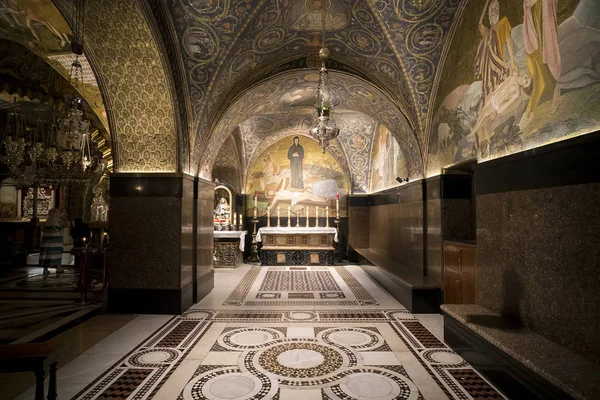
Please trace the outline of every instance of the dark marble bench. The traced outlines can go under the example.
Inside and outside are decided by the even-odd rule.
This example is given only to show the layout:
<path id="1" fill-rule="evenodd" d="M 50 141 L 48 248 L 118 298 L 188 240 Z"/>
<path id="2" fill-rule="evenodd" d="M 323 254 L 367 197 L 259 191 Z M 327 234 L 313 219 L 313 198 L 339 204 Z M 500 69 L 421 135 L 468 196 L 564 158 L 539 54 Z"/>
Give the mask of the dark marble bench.
<path id="1" fill-rule="evenodd" d="M 355 250 L 361 257 L 368 261 L 371 265 L 360 262 L 360 266 L 379 284 L 384 288 L 412 313 L 438 313 L 441 302 L 441 283 L 440 279 L 433 279 L 415 275 L 410 273 L 404 265 L 386 252 L 365 248 Z"/>
<path id="2" fill-rule="evenodd" d="M 444 336 L 446 343 L 512 399 L 600 399 L 600 366 L 523 327 L 516 326 L 500 316 L 478 305 L 441 305 L 444 316 Z"/>
<path id="3" fill-rule="evenodd" d="M 14 344 L 0 345 L 0 373 L 19 372 L 33 372 L 36 376 L 36 385 L 35 400 L 44 400 L 44 384 L 45 376 L 49 375 L 48 395 L 47 400 L 55 400 L 57 397 L 56 372 L 58 359 L 58 355 L 62 347 L 56 345 L 45 343 L 28 343 L 24 344 Z"/>

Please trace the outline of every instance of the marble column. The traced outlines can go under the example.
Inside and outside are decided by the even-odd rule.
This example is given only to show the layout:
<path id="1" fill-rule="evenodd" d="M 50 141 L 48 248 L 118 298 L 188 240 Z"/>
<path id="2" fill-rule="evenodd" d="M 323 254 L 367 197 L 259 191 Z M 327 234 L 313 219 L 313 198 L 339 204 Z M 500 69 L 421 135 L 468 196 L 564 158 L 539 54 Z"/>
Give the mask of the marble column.
<path id="1" fill-rule="evenodd" d="M 212 183 L 180 173 L 153 173 L 149 174 L 120 173 L 111 175 L 111 199 L 109 219 L 110 239 L 107 304 L 109 312 L 136 313 L 157 313 L 180 314 L 209 292 L 213 285 L 212 256 L 209 258 L 207 253 L 212 253 L 212 247 L 201 246 L 204 242 L 200 238 L 208 235 L 206 225 L 213 225 L 205 217 L 207 206 L 212 213 L 212 199 L 209 205 L 205 199 L 207 191 L 212 193 Z M 210 234 L 212 243 L 212 230 Z"/>

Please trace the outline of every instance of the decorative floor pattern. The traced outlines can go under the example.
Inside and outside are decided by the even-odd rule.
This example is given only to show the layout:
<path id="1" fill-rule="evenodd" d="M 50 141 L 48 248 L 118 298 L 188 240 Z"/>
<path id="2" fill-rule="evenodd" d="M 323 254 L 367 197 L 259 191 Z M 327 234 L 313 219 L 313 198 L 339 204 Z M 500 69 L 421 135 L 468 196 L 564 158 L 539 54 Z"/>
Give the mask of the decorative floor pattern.
<path id="1" fill-rule="evenodd" d="M 342 306 L 346 307 L 359 306 L 376 306 L 380 304 L 345 266 L 332 267 L 314 266 L 300 267 L 286 266 L 260 267 L 254 266 L 247 272 L 224 302 L 223 306 L 278 307 L 302 307 L 319 306 L 323 307 Z M 344 286 L 349 291 L 346 295 L 340 285 Z"/>
<path id="2" fill-rule="evenodd" d="M 171 392 L 172 398 L 185 399 L 284 399 L 288 398 L 357 399 L 424 399 L 423 395 L 414 378 L 414 367 L 409 371 L 398 358 L 398 353 L 412 354 L 428 375 L 432 385 L 437 385 L 442 392 L 452 399 L 505 398 L 462 359 L 433 335 L 413 316 L 404 309 L 351 312 L 337 310 L 311 311 L 245 311 L 192 309 L 180 317 L 174 317 L 80 392 L 74 399 L 116 398 L 144 399 L 162 395 L 161 388 L 168 385 L 173 391 L 173 381 L 178 383 L 178 393 Z M 194 368 L 185 372 L 178 368 L 187 358 Z"/>

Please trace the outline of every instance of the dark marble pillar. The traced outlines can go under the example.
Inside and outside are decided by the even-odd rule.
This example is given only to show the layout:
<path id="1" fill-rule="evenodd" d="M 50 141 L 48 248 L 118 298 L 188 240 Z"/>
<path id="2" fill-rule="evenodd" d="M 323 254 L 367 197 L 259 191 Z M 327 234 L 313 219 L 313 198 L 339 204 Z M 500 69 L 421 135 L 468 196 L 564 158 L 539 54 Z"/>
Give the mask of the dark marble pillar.
<path id="1" fill-rule="evenodd" d="M 197 238 L 205 231 L 205 205 L 195 200 L 201 195 L 205 197 L 206 188 L 213 184 L 202 182 L 202 190 L 198 190 L 199 179 L 180 173 L 139 174 L 133 173 L 122 173 L 111 175 L 110 235 L 111 239 L 109 262 L 109 286 L 107 298 L 109 312 L 139 313 L 163 313 L 180 314 L 212 288 L 212 263 L 200 265 L 211 251 L 199 246 L 200 242 Z M 195 292 L 199 275 L 203 280 L 203 290 Z"/>

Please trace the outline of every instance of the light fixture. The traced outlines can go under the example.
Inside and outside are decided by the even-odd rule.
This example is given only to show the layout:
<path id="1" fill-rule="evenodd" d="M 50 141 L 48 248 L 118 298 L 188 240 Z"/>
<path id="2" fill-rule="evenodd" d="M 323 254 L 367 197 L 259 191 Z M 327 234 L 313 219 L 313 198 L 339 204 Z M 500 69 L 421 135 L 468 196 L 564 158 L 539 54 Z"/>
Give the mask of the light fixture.
<path id="1" fill-rule="evenodd" d="M 319 56 L 321 63 L 318 86 L 317 95 L 316 110 L 313 125 L 309 131 L 311 136 L 318 141 L 324 154 L 331 141 L 339 135 L 339 129 L 334 118 L 332 116 L 332 102 L 327 70 L 326 66 L 326 62 L 329 56 L 329 51 L 325 44 L 326 25 L 325 12 L 326 8 L 323 4 L 322 9 L 322 28 L 323 46 L 319 52 Z"/>

